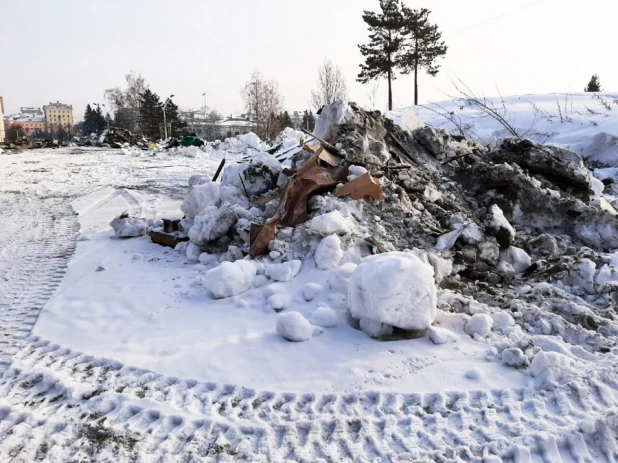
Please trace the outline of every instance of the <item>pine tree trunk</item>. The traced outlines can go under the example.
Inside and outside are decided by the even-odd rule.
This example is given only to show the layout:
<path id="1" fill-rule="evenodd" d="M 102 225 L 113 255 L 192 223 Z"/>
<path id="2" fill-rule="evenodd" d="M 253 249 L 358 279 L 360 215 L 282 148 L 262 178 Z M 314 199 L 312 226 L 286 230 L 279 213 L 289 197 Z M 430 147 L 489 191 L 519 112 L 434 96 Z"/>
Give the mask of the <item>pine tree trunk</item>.
<path id="1" fill-rule="evenodd" d="M 392 93 L 392 76 L 391 71 L 389 68 L 388 75 L 388 104 L 389 110 L 393 110 Z"/>
<path id="2" fill-rule="evenodd" d="M 418 61 L 419 57 L 418 52 L 418 40 L 415 40 L 415 52 L 414 73 L 414 105 L 418 105 Z"/>

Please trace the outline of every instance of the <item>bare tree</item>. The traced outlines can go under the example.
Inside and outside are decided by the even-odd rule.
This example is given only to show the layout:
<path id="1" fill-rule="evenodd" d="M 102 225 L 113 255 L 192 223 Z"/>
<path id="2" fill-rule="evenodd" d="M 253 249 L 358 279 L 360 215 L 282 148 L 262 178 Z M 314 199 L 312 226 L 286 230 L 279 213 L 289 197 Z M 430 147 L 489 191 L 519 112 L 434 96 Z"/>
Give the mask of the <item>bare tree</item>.
<path id="1" fill-rule="evenodd" d="M 311 92 L 311 103 L 315 110 L 317 111 L 324 106 L 340 100 L 346 100 L 348 96 L 348 91 L 346 81 L 340 68 L 334 64 L 328 57 L 324 61 L 318 72 L 317 89 Z"/>
<path id="2" fill-rule="evenodd" d="M 135 132 L 139 131 L 140 103 L 140 94 L 145 92 L 149 87 L 145 80 L 141 75 L 132 71 L 125 75 L 126 85 L 126 89 L 122 90 L 119 86 L 105 90 L 104 96 L 114 114 L 114 124 Z"/>
<path id="3" fill-rule="evenodd" d="M 254 71 L 249 80 L 241 91 L 242 96 L 245 104 L 245 108 L 257 126 L 257 135 L 263 139 L 273 138 L 276 134 L 275 132 L 277 128 L 276 119 L 277 115 L 282 111 L 283 103 L 283 98 L 280 93 L 278 83 L 273 80 L 265 80 L 262 76 L 259 70 Z"/>
<path id="4" fill-rule="evenodd" d="M 377 95 L 379 88 L 380 83 L 378 79 L 371 81 L 366 84 L 366 92 L 369 102 L 369 109 L 372 111 L 376 109 Z"/>

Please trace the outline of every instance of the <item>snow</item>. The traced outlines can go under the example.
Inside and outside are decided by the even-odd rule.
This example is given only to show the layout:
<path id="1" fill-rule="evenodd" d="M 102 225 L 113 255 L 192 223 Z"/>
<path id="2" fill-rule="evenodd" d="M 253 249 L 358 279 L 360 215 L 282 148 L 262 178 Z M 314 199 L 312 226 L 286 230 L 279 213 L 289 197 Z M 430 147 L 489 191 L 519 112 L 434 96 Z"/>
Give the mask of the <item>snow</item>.
<path id="1" fill-rule="evenodd" d="M 310 320 L 312 324 L 324 328 L 334 328 L 338 326 L 339 322 L 338 317 L 335 311 L 331 308 L 327 306 L 319 306 L 311 315 Z"/>
<path id="2" fill-rule="evenodd" d="M 168 215 L 179 215 L 189 178 L 197 172 L 210 179 L 224 153 L 232 166 L 241 157 L 223 149 L 193 158 L 169 155 L 124 156 L 117 151 L 91 150 L 81 154 L 63 149 L 1 156 L 3 214 L 16 222 L 20 236 L 29 232 L 28 223 L 45 225 L 27 244 L 45 243 L 38 254 L 15 246 L 17 236 L 9 236 L 0 254 L 0 306 L 17 307 L 21 304 L 45 304 L 25 345 L 13 355 L 11 375 L 4 374 L 3 405 L 5 424 L 17 432 L 2 435 L 1 459 L 32 461 L 45 431 L 56 439 L 61 428 L 63 441 L 84 422 L 79 417 L 102 413 L 111 430 L 131 430 L 140 436 L 135 448 L 171 449 L 165 442 L 181 433 L 193 442 L 206 435 L 205 449 L 214 442 L 219 421 L 224 424 L 215 445 L 230 445 L 238 460 L 272 447 L 270 439 L 255 439 L 254 428 L 279 437 L 291 446 L 270 453 L 272 459 L 302 459 L 299 451 L 324 442 L 306 433 L 307 447 L 295 447 L 294 433 L 304 431 L 305 423 L 332 423 L 336 427 L 353 418 L 409 437 L 419 459 L 443 458 L 444 453 L 407 434 L 410 419 L 423 427 L 452 415 L 474 424 L 465 434 L 457 426 L 437 427 L 431 434 L 441 448 L 451 439 L 479 438 L 477 459 L 524 458 L 528 461 L 548 459 L 586 461 L 608 461 L 615 433 L 611 412 L 615 407 L 615 348 L 602 355 L 588 350 L 595 339 L 612 336 L 613 323 L 605 318 L 599 327 L 570 332 L 598 314 L 576 303 L 575 294 L 587 298 L 604 298 L 611 311 L 618 258 L 610 252 L 592 260 L 581 248 L 557 283 L 522 285 L 521 276 L 507 277 L 499 284 L 511 287 L 523 311 L 509 312 L 441 289 L 434 322 L 423 339 L 375 342 L 358 328 L 378 336 L 392 334 L 392 326 L 367 318 L 349 320 L 348 288 L 357 266 L 350 262 L 325 271 L 315 267 L 310 256 L 288 282 L 266 277 L 269 256 L 253 261 L 239 260 L 255 267 L 253 283 L 242 293 L 214 300 L 201 283 L 223 255 L 199 253 L 199 263 L 191 262 L 201 247 L 184 242 L 177 251 L 154 245 L 148 237 L 116 240 L 108 222 L 124 211 L 151 224 Z M 551 129 L 550 140 L 586 150 L 595 141 L 599 150 L 583 154 L 613 162 L 611 141 L 616 135 L 615 110 L 599 115 L 573 115 L 573 122 L 540 123 Z M 76 235 L 80 235 L 61 282 L 50 288 L 36 285 L 36 278 L 14 272 L 34 255 L 37 265 L 66 254 L 48 247 L 53 240 Z M 277 319 L 292 310 L 301 315 L 311 342 L 292 344 L 277 336 Z M 480 258 L 493 267 L 499 259 L 499 243 L 464 224 L 459 244 L 480 241 Z M 544 265 L 567 246 L 558 235 L 520 249 Z M 440 275 L 459 271 L 451 251 L 427 252 L 438 282 Z M 345 426 L 340 434 L 342 447 L 333 444 L 335 459 L 352 458 L 357 436 Z M 250 209 L 242 187 L 228 185 L 225 202 L 245 209 L 231 209 L 238 218 Z M 339 323 L 315 337 L 318 314 L 326 307 Z M 380 435 L 373 440 L 386 450 L 370 447 L 372 457 L 402 450 Z M 501 265 L 513 268 L 528 260 L 513 245 Z M 469 119 L 479 132 L 502 136 L 488 119 Z M 490 416 L 485 440 L 468 409 L 472 403 L 479 416 Z M 45 228 L 66 219 L 75 221 L 75 228 L 45 234 Z M 356 219 L 347 218 L 351 230 L 340 241 L 345 248 L 358 232 Z M 532 308 L 526 301 L 546 292 L 548 307 Z M 486 319 L 470 338 L 467 326 L 481 315 L 490 317 L 494 326 Z M 573 100 L 599 110 L 589 94 Z M 595 173 L 596 178 L 616 178 L 612 168 Z M 512 427 L 518 433 L 505 439 L 491 438 Z M 25 446 L 31 449 L 15 457 L 6 449 Z M 553 96 L 532 98 L 549 109 Z M 537 232 L 517 226 L 518 239 Z M 277 247 L 278 259 L 290 259 L 292 253 Z M 40 163 L 41 172 L 26 172 L 30 162 Z M 58 455 L 58 461 L 87 459 L 83 453 L 73 458 Z M 319 246 L 316 235 L 310 237 L 307 250 Z M 93 399 L 77 403 L 78 397 L 95 392 Z M 27 384 L 41 378 L 28 397 Z M 49 275 L 56 275 L 57 267 L 42 267 Z M 158 452 L 157 462 L 174 457 Z M 195 422 L 208 425 L 194 433 Z M 310 452 L 307 461 L 324 457 Z M 282 422 L 290 434 L 280 435 Z M 125 459 L 101 453 L 116 462 Z M 70 447 L 83 449 L 82 440 Z M 259 447 L 243 448 L 257 440 Z M 112 385 L 99 382 L 108 376 Z M 30 435 L 23 431 L 36 424 Z M 64 396 L 55 405 L 59 390 Z"/>
<path id="3" fill-rule="evenodd" d="M 368 172 L 367 169 L 361 166 L 352 165 L 348 167 L 349 173 L 348 178 L 347 176 L 347 181 L 350 182 L 363 175 Z"/>
<path id="4" fill-rule="evenodd" d="M 265 275 L 273 280 L 277 281 L 286 282 L 291 281 L 299 272 L 301 268 L 302 262 L 299 260 L 292 260 L 287 262 L 281 263 L 267 264 L 265 268 Z"/>
<path id="5" fill-rule="evenodd" d="M 240 294 L 250 289 L 256 276 L 256 268 L 252 263 L 244 260 L 239 260 L 234 262 L 223 262 L 216 267 L 208 271 L 202 280 L 203 284 L 213 295 L 217 299 L 226 298 Z"/>
<path id="6" fill-rule="evenodd" d="M 331 133 L 335 127 L 353 119 L 354 114 L 346 101 L 339 101 L 337 102 L 323 107 L 320 116 L 317 120 L 314 130 L 314 134 L 327 141 L 331 134 Z"/>
<path id="7" fill-rule="evenodd" d="M 181 205 L 181 209 L 187 217 L 191 219 L 197 216 L 208 207 L 217 207 L 220 203 L 220 189 L 219 184 L 211 182 L 203 182 L 193 186 Z M 202 182 L 203 179 L 198 180 L 191 176 L 189 183 L 191 183 L 191 179 Z"/>
<path id="8" fill-rule="evenodd" d="M 222 186 L 234 186 L 240 191 L 247 191 L 248 196 L 253 196 L 262 194 L 272 189 L 276 186 L 277 180 L 281 171 L 281 166 L 278 160 L 273 156 L 267 153 L 256 153 L 251 156 L 250 161 L 237 164 L 229 164 L 224 168 L 222 178 Z"/>
<path id="9" fill-rule="evenodd" d="M 473 337 L 478 335 L 483 338 L 488 336 L 491 332 L 494 321 L 490 315 L 481 313 L 478 313 L 473 315 L 468 321 L 465 326 L 465 332 Z"/>
<path id="10" fill-rule="evenodd" d="M 280 314 L 277 318 L 276 327 L 276 331 L 278 335 L 287 340 L 293 342 L 300 342 L 307 341 L 312 338 L 313 333 L 313 329 L 308 320 L 299 313 L 294 311 L 288 313 Z"/>
<path id="11" fill-rule="evenodd" d="M 426 125 L 418 116 L 414 110 L 407 108 L 409 109 L 400 109 L 389 111 L 385 113 L 385 117 L 386 117 L 392 120 L 394 124 L 398 125 L 404 130 L 409 131 L 413 131 Z"/>
<path id="12" fill-rule="evenodd" d="M 509 264 L 515 273 L 520 273 L 524 272 L 528 268 L 529 268 L 532 262 L 530 256 L 522 249 L 514 246 L 510 246 L 507 250 L 500 254 L 500 261 Z"/>
<path id="13" fill-rule="evenodd" d="M 486 227 L 497 235 L 502 234 L 505 236 L 505 241 L 510 243 L 514 240 L 516 233 L 512 226 L 505 217 L 503 211 L 495 204 L 491 206 L 491 207 L 486 220 Z"/>
<path id="14" fill-rule="evenodd" d="M 572 365 L 573 361 L 569 357 L 557 352 L 547 352 L 541 351 L 535 355 L 530 365 L 529 371 L 531 375 L 544 381 L 563 381 L 574 372 Z"/>
<path id="15" fill-rule="evenodd" d="M 147 234 L 148 230 L 148 223 L 146 219 L 135 217 L 128 217 L 124 212 L 123 214 L 113 219 L 110 223 L 110 225 L 114 231 L 116 237 L 125 238 L 138 237 Z"/>
<path id="16" fill-rule="evenodd" d="M 457 342 L 458 338 L 457 334 L 447 329 L 436 326 L 430 326 L 427 333 L 429 338 L 434 344 L 438 345 Z"/>
<path id="17" fill-rule="evenodd" d="M 229 204 L 224 204 L 219 208 L 212 206 L 207 207 L 203 210 L 195 217 L 194 224 L 189 231 L 189 237 L 192 242 L 199 246 L 207 244 L 209 242 L 221 237 L 226 234 L 229 229 L 236 223 L 237 217 L 233 210 Z"/>
<path id="18" fill-rule="evenodd" d="M 528 363 L 528 359 L 522 350 L 518 348 L 507 348 L 502 352 L 501 357 L 503 362 L 507 365 L 515 367 L 519 367 L 523 366 Z"/>
<path id="19" fill-rule="evenodd" d="M 322 239 L 315 253 L 315 259 L 318 269 L 325 270 L 337 267 L 343 258 L 344 252 L 341 247 L 341 239 L 336 235 L 331 235 Z"/>
<path id="20" fill-rule="evenodd" d="M 337 210 L 314 217 L 310 223 L 310 229 L 315 232 L 323 236 L 326 236 L 334 234 L 346 234 L 350 232 L 352 228 L 351 223 Z"/>
<path id="21" fill-rule="evenodd" d="M 374 321 L 410 330 L 426 330 L 435 319 L 437 299 L 433 268 L 411 253 L 392 252 L 367 257 L 363 259 L 353 272 L 349 287 L 348 298 L 351 314 L 358 319 L 367 318 Z"/>

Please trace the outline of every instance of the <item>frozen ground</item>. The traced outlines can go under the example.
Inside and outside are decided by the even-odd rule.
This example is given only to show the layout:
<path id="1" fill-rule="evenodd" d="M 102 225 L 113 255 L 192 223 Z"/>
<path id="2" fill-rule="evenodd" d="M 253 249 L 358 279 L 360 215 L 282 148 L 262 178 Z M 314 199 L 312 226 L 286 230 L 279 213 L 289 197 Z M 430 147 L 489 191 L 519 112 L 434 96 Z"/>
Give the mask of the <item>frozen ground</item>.
<path id="1" fill-rule="evenodd" d="M 151 244 L 149 238 L 115 239 L 108 222 L 124 210 L 149 220 L 178 213 L 190 174 L 212 175 L 220 161 L 218 153 L 200 153 L 197 157 L 123 154 L 119 151 L 71 148 L 0 156 L 2 223 L 8 236 L 0 245 L 0 309 L 4 374 L 0 387 L 0 461 L 9 461 L 437 461 L 499 461 L 497 454 L 507 461 L 615 461 L 618 396 L 615 353 L 600 357 L 572 351 L 580 371 L 569 385 L 538 390 L 529 374 L 487 357 L 488 345 L 465 334 L 459 316 L 439 312 L 438 323 L 456 333 L 457 342 L 435 345 L 427 338 L 401 342 L 377 342 L 343 322 L 304 343 L 288 343 L 275 334 L 276 315 L 268 304 L 266 288 L 255 288 L 239 296 L 215 301 L 195 281 L 205 267 L 188 261 L 186 255 Z M 311 259 L 281 293 L 285 307 L 310 316 L 318 306 L 342 303 L 337 291 L 328 291 L 333 270 L 318 270 Z M 594 127 L 616 137 L 618 131 L 612 110 L 580 119 L 591 132 L 569 139 L 575 123 L 556 122 L 555 141 L 584 150 Z M 503 136 L 490 121 L 473 119 L 481 136 Z M 302 293 L 307 282 L 317 282 L 324 288 L 308 303 Z M 426 121 L 445 126 L 439 119 L 421 112 Z M 599 117 L 599 127 L 586 121 Z M 537 105 L 552 99 L 539 96 Z"/>

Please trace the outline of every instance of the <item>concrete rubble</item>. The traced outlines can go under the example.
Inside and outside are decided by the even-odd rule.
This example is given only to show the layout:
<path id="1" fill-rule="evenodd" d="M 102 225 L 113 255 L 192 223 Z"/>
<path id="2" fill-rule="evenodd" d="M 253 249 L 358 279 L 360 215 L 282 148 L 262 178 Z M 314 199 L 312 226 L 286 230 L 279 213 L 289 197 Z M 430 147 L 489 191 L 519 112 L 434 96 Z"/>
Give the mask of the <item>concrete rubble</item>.
<path id="1" fill-rule="evenodd" d="M 246 162 L 225 167 L 220 185 L 195 185 L 185 201 L 187 215 L 181 222 L 200 261 L 212 263 L 251 260 L 257 268 L 256 282 L 276 274 L 272 281 L 286 281 L 300 271 L 301 263 L 314 259 L 320 269 L 346 269 L 342 285 L 371 278 L 353 272 L 365 257 L 386 252 L 408 253 L 416 263 L 410 267 L 432 270 L 436 294 L 416 294 L 428 305 L 419 316 L 405 312 L 406 303 L 399 300 L 399 287 L 392 289 L 397 301 L 389 304 L 401 312 L 399 317 L 379 315 L 380 310 L 369 310 L 364 286 L 355 286 L 353 301 L 344 301 L 350 323 L 374 337 L 390 339 L 425 333 L 435 316 L 436 307 L 446 312 L 466 313 L 471 316 L 465 331 L 482 338 L 493 326 L 512 331 L 511 320 L 529 334 L 559 335 L 566 341 L 576 340 L 590 352 L 608 352 L 614 345 L 617 332 L 615 305 L 618 300 L 618 259 L 608 252 L 618 247 L 618 220 L 612 206 L 599 197 L 605 185 L 595 179 L 578 154 L 553 146 L 538 145 L 528 140 L 507 139 L 494 148 L 473 140 L 455 139 L 446 132 L 413 120 L 408 131 L 377 112 L 369 112 L 353 104 L 340 102 L 323 108 L 313 135 L 299 135 L 292 155 L 281 161 L 264 150 L 253 154 Z M 520 366 L 529 361 L 521 355 L 529 346 L 507 346 L 500 354 L 506 364 Z M 434 326 L 428 334 L 436 344 L 453 341 Z M 404 274 L 399 281 L 404 287 L 414 276 Z M 503 314 L 509 317 L 505 326 L 495 322 Z M 269 270 L 272 265 L 289 265 L 291 269 Z M 399 269 L 404 264 L 395 262 L 383 267 Z M 280 328 L 292 337 L 281 319 Z M 180 243 L 179 249 L 187 250 L 187 243 Z"/>

